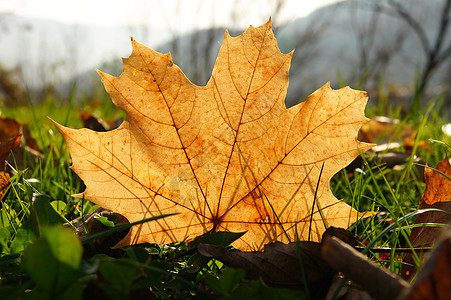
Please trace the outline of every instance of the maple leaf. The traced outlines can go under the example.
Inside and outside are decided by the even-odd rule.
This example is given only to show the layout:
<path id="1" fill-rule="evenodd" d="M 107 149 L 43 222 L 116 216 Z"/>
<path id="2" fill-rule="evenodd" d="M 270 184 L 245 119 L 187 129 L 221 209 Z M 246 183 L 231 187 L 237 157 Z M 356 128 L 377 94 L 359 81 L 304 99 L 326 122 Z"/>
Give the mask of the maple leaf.
<path id="1" fill-rule="evenodd" d="M 133 50 L 131 56 L 124 59 L 123 73 L 118 78 L 99 72 L 106 88 L 116 106 L 126 112 L 126 119 L 117 130 L 102 133 L 85 129 L 75 130 L 56 125 L 64 137 L 72 156 L 74 170 L 86 184 L 87 188 L 81 196 L 105 208 L 122 214 L 131 222 L 166 213 L 179 213 L 170 217 L 133 227 L 130 232 L 116 247 L 144 242 L 167 243 L 189 239 L 211 230 L 215 231 L 248 232 L 233 243 L 240 250 L 262 250 L 264 244 L 275 241 L 289 242 L 297 235 L 302 239 L 320 240 L 322 234 L 327 226 L 347 227 L 357 219 L 358 215 L 354 209 L 333 197 L 329 187 L 331 177 L 372 145 L 356 141 L 357 132 L 366 119 L 363 113 L 367 99 L 367 93 L 347 88 L 332 90 L 327 84 L 312 94 L 305 102 L 287 109 L 284 102 L 292 53 L 282 54 L 279 50 L 269 22 L 259 27 L 251 27 L 238 37 L 232 37 L 226 32 L 211 78 L 205 87 L 193 85 L 172 61 L 170 54 L 160 54 L 132 40 Z"/>

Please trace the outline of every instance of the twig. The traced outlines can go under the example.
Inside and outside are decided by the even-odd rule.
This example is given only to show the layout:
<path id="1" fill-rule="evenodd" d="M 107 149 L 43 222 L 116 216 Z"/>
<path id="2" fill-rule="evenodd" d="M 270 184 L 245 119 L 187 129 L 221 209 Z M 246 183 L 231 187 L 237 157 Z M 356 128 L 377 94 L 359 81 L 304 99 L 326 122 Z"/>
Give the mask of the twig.
<path id="1" fill-rule="evenodd" d="M 343 242 L 334 236 L 323 241 L 321 252 L 324 260 L 330 264 L 334 269 L 341 272 L 352 281 L 358 284 L 377 299 L 395 299 L 408 287 L 408 283 L 396 274 L 392 273 L 369 260 L 362 254 L 349 245 Z"/>

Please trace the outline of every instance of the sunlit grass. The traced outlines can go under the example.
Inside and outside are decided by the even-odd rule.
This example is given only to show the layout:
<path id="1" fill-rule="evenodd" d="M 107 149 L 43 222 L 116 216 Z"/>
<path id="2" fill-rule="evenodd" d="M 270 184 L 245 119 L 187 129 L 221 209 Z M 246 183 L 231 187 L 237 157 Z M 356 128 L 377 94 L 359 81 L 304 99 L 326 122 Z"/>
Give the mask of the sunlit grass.
<path id="1" fill-rule="evenodd" d="M 383 101 L 384 108 L 368 106 L 366 114 L 369 118 L 378 115 L 385 111 L 391 118 L 400 118 L 400 123 L 414 126 L 416 134 L 412 146 L 407 147 L 401 146 L 397 151 L 409 154 L 405 160 L 393 167 L 388 167 L 379 161 L 377 155 L 362 155 L 362 164 L 355 169 L 344 169 L 335 175 L 331 182 L 331 187 L 335 196 L 351 205 L 360 212 L 375 211 L 379 214 L 366 218 L 358 218 L 350 228 L 351 232 L 355 234 L 363 247 L 373 248 L 377 247 L 390 248 L 389 252 L 381 254 L 368 249 L 367 256 L 395 273 L 400 273 L 403 252 L 399 254 L 396 249 L 410 247 L 408 238 L 415 218 L 408 214 L 415 214 L 425 186 L 418 161 L 433 166 L 445 158 L 447 148 L 444 144 L 427 142 L 432 139 L 451 144 L 451 139 L 442 132 L 441 127 L 448 122 L 447 116 L 440 112 L 443 99 L 438 98 L 422 111 L 422 118 L 416 123 L 403 119 L 400 108 L 390 107 L 388 101 Z M 40 105 L 30 103 L 26 106 L 2 108 L 1 117 L 11 117 L 21 123 L 28 125 L 42 152 L 43 158 L 37 160 L 29 159 L 22 170 L 14 162 L 10 166 L 15 170 L 8 196 L 4 198 L 0 212 L 0 232 L 2 257 L 0 259 L 0 276 L 3 284 L 25 289 L 32 286 L 28 278 L 20 269 L 22 251 L 31 243 L 34 237 L 25 237 L 20 230 L 28 223 L 33 222 L 33 202 L 38 194 L 50 198 L 50 203 L 65 219 L 70 220 L 87 214 L 97 207 L 88 201 L 71 196 L 84 191 L 84 184 L 70 168 L 71 162 L 65 143 L 48 117 L 61 124 L 74 128 L 83 127 L 79 114 L 79 109 L 87 110 L 94 115 L 109 120 L 124 117 L 124 113 L 119 110 L 108 99 L 99 100 L 100 105 L 91 105 L 96 101 L 92 98 L 78 99 L 72 98 L 68 101 L 61 101 L 57 98 L 50 97 Z M 135 250 L 141 254 L 126 263 L 150 273 L 147 268 L 165 278 L 161 281 L 171 285 L 174 281 L 173 274 L 177 274 L 177 286 L 182 283 L 192 289 L 192 293 L 199 293 L 198 285 L 208 273 L 215 278 L 221 278 L 222 265 L 211 262 L 202 265 L 200 273 L 189 273 L 190 265 L 194 258 L 187 256 L 176 264 L 168 259 L 192 250 L 182 242 L 168 247 L 161 247 L 154 245 L 125 250 L 136 255 Z M 142 256 L 155 255 L 155 250 L 161 260 L 153 266 L 141 262 Z M 91 261 L 95 261 L 96 248 L 93 246 Z M 163 292 L 165 285 L 153 283 Z M 17 281 L 16 285 L 11 285 L 13 279 Z M 392 139 L 400 138 L 395 135 Z"/>

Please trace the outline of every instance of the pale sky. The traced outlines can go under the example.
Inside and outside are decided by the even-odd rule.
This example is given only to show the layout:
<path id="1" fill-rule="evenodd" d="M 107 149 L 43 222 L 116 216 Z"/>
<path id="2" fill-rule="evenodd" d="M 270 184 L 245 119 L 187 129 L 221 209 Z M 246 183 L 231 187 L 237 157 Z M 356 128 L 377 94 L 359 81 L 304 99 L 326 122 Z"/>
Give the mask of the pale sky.
<path id="1" fill-rule="evenodd" d="M 127 57 L 130 52 L 130 36 L 150 47 L 155 48 L 174 38 L 193 31 L 213 27 L 221 27 L 241 31 L 251 26 L 260 26 L 271 18 L 275 27 L 308 15 L 317 8 L 336 2 L 338 0 L 121 0 L 0 0 L 0 13 L 8 13 L 21 17 L 57 22 L 68 25 L 90 25 L 82 29 L 72 26 L 61 28 L 52 22 L 49 26 L 36 27 L 29 31 L 12 30 L 3 32 L 0 41 L 0 64 L 10 67 L 21 66 L 27 85 L 36 85 L 42 81 L 53 81 L 98 67 L 104 62 L 108 62 L 113 58 Z M 4 18 L 0 24 L 6 28 L 8 27 L 8 18 Z M 278 2 L 283 4 L 282 9 L 275 13 Z M 91 25 L 100 26 L 94 29 Z"/>
<path id="2" fill-rule="evenodd" d="M 50 20 L 68 24 L 102 25 L 106 26 L 117 25 L 128 25 L 133 26 L 148 25 L 162 27 L 168 27 L 173 30 L 194 29 L 204 28 L 212 25 L 228 27 L 247 27 L 251 24 L 258 25 L 268 19 L 273 13 L 278 2 L 284 2 L 283 8 L 278 16 L 273 16 L 273 22 L 282 23 L 307 15 L 317 8 L 338 1 L 336 0 L 246 0 L 131 0 L 126 1 L 114 0 L 0 0 L 0 12 L 8 12 L 27 17 Z M 235 13 L 235 19 L 230 17 Z M 235 24 L 230 24 L 232 18 Z"/>

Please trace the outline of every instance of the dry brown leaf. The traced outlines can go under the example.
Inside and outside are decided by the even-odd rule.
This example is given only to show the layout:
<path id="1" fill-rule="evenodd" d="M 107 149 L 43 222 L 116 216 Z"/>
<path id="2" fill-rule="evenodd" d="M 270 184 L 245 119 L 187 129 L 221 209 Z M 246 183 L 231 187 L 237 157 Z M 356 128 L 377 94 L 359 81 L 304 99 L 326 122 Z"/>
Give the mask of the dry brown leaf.
<path id="1" fill-rule="evenodd" d="M 27 148 L 33 150 L 34 152 L 41 153 L 42 151 L 40 147 L 38 146 L 37 142 L 31 135 L 31 134 L 30 130 L 27 124 L 21 124 L 21 131 L 23 135 L 23 138 L 25 138 L 25 143 Z"/>
<path id="2" fill-rule="evenodd" d="M 0 203 L 6 196 L 10 186 L 10 179 L 9 174 L 5 172 L 6 167 L 6 163 L 12 151 L 16 148 L 20 146 L 21 142 L 20 124 L 14 120 L 9 118 L 0 118 Z"/>
<path id="3" fill-rule="evenodd" d="M 437 300 L 445 300 L 450 299 L 451 275 L 451 230 L 448 229 L 438 240 L 430 256 L 422 266 L 417 276 L 400 300 L 420 300 L 424 299 Z"/>
<path id="4" fill-rule="evenodd" d="M 451 181 L 437 171 L 425 167 L 425 175 L 426 187 L 422 198 L 419 205 L 418 209 L 426 209 L 430 208 L 441 209 L 451 214 Z M 436 239 L 443 231 L 443 227 L 426 226 L 422 227 L 416 227 L 411 230 L 410 241 L 414 248 L 428 247 L 432 246 Z M 451 216 L 441 212 L 435 211 L 429 211 L 418 215 L 415 220 L 414 224 L 432 223 L 443 224 L 451 224 Z M 402 271 L 403 278 L 412 278 L 416 271 L 416 267 L 414 267 L 414 260 L 412 254 L 407 254 L 403 260 L 406 264 L 403 264 Z M 450 160 L 447 156 L 444 160 L 438 163 L 435 169 L 451 177 L 451 171 Z"/>
<path id="5" fill-rule="evenodd" d="M 371 150 L 375 152 L 384 152 L 388 151 L 392 152 L 396 149 L 403 147 L 406 154 L 410 156 L 414 145 L 433 153 L 433 151 L 430 147 L 428 142 L 421 140 L 416 142 L 417 131 L 414 126 L 411 125 L 401 124 L 399 120 L 381 116 L 376 116 L 363 125 L 358 132 L 358 140 L 371 143 L 375 143 L 378 145 Z"/>
<path id="6" fill-rule="evenodd" d="M 242 269 L 246 271 L 246 278 L 251 279 L 262 279 L 267 285 L 281 288 L 302 289 L 306 289 L 305 284 L 308 284 L 308 289 L 312 299 L 324 299 L 328 287 L 331 283 L 332 278 L 336 273 L 332 268 L 321 256 L 321 246 L 325 241 L 333 236 L 337 237 L 351 246 L 357 246 L 357 241 L 354 235 L 349 231 L 341 228 L 329 227 L 323 234 L 321 243 L 304 241 L 284 244 L 278 242 L 265 245 L 263 252 L 245 252 L 234 249 L 229 250 L 221 246 L 206 244 L 199 244 L 197 247 L 198 253 L 207 257 L 212 257 L 220 261 L 229 267 Z"/>
<path id="7" fill-rule="evenodd" d="M 10 155 L 13 150 L 21 145 L 21 141 L 20 124 L 14 120 L 9 118 L 0 118 L 0 171 L 4 171 L 6 166 L 6 162 Z"/>
<path id="8" fill-rule="evenodd" d="M 1 171 L 0 174 L 0 202 L 4 200 L 2 199 L 7 196 L 9 189 L 11 183 L 10 180 L 9 174 L 3 171 Z"/>
<path id="9" fill-rule="evenodd" d="M 269 22 L 259 27 L 250 27 L 243 35 L 233 38 L 226 32 L 210 81 L 203 88 L 192 84 L 172 61 L 170 54 L 160 54 L 132 40 L 133 48 L 131 56 L 125 59 L 123 74 L 117 78 L 100 72 L 106 89 L 116 106 L 126 112 L 126 120 L 118 129 L 102 133 L 85 129 L 75 130 L 56 125 L 64 137 L 72 156 L 74 170 L 88 186 L 81 196 L 105 208 L 122 214 L 131 222 L 166 213 L 179 213 L 176 215 L 134 227 L 118 247 L 142 242 L 167 243 L 189 239 L 210 230 L 248 232 L 232 245 L 242 250 L 262 250 L 265 244 L 276 241 L 286 242 L 295 240 L 296 235 L 305 240 L 311 233 L 311 240 L 318 241 L 327 226 L 347 227 L 357 219 L 358 213 L 345 203 L 337 200 L 330 191 L 329 182 L 332 176 L 372 145 L 356 141 L 357 132 L 366 119 L 363 112 L 367 101 L 367 93 L 347 88 L 332 90 L 327 84 L 312 94 L 305 102 L 287 109 L 284 102 L 292 53 L 282 54 L 279 50 Z M 312 206 L 318 179 L 319 185 L 313 215 Z"/>
<path id="10" fill-rule="evenodd" d="M 112 130 L 117 128 L 121 124 L 123 120 L 122 119 L 118 119 L 114 121 L 110 122 L 106 122 L 106 121 L 100 118 L 98 118 L 91 114 L 87 112 L 80 110 L 79 109 L 79 114 L 82 121 L 84 127 L 98 132 L 103 132 Z"/>
<path id="11" fill-rule="evenodd" d="M 400 122 L 398 119 L 394 119 L 382 116 L 376 116 L 371 119 L 363 125 L 360 129 L 358 133 L 358 140 L 373 143 L 377 143 L 378 145 L 402 141 L 416 133 L 414 127 L 412 126 L 400 124 Z"/>
<path id="12" fill-rule="evenodd" d="M 44 158 L 35 140 L 31 135 L 28 126 L 25 124 L 21 124 L 15 120 L 10 118 L 0 118 L 0 160 L 2 164 L 0 169 L 12 172 L 11 168 L 6 168 L 6 160 L 14 168 L 22 170 L 26 167 L 26 163 L 30 160 L 33 160 L 37 158 Z M 10 155 L 12 151 L 13 155 Z"/>
<path id="13" fill-rule="evenodd" d="M 424 202 L 429 205 L 440 202 L 447 202 L 451 201 L 451 180 L 450 180 L 438 172 L 429 168 L 425 168 L 425 174 L 426 188 L 424 192 L 423 199 Z M 445 174 L 449 177 L 451 177 L 451 167 L 450 160 L 447 156 L 443 161 L 439 162 L 435 168 L 437 170 Z"/>
<path id="14" fill-rule="evenodd" d="M 222 262 L 229 267 L 242 269 L 246 271 L 246 277 L 249 279 L 260 279 L 270 286 L 294 289 L 305 289 L 304 284 L 308 283 L 310 292 L 316 295 L 313 299 L 325 298 L 317 296 L 327 291 L 326 287 L 330 284 L 335 271 L 321 258 L 321 243 L 304 241 L 298 243 L 294 242 L 289 244 L 275 243 L 264 245 L 264 252 L 243 252 L 236 249 L 225 251 L 219 246 L 201 244 L 197 246 L 197 250 L 203 255 L 209 257 L 213 257 Z M 302 262 L 304 274 L 301 271 L 301 266 L 300 257 L 302 257 Z M 305 273 L 306 279 L 302 278 Z"/>

